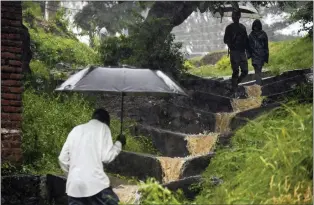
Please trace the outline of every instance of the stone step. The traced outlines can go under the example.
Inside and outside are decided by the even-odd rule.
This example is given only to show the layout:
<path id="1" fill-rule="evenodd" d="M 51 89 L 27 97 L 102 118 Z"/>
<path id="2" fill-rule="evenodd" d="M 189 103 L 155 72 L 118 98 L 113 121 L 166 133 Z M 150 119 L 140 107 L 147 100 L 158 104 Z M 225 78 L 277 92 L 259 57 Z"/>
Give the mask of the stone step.
<path id="1" fill-rule="evenodd" d="M 180 81 L 180 85 L 184 87 L 188 90 L 200 91 L 218 95 L 222 96 L 231 97 L 232 93 L 231 92 L 231 80 L 229 79 L 222 80 L 218 80 L 202 78 L 188 78 Z M 308 74 L 312 72 L 312 68 L 307 68 L 309 69 L 300 69 L 288 71 L 284 72 L 279 75 L 275 76 L 272 75 L 268 72 L 264 72 L 262 81 L 263 81 L 263 85 L 265 86 L 274 82 L 284 80 L 288 78 L 294 77 L 298 75 L 304 75 Z M 253 79 L 254 74 L 251 74 L 243 83 L 239 84 L 239 90 L 238 88 L 239 97 L 241 98 L 245 98 L 246 96 L 245 90 L 244 86 L 248 86 L 254 84 L 255 82 Z"/>
<path id="2" fill-rule="evenodd" d="M 146 154 L 122 151 L 114 161 L 104 167 L 107 172 L 118 174 L 124 176 L 135 177 L 141 180 L 145 180 L 151 177 L 155 178 L 157 181 L 165 183 L 177 180 L 186 177 L 190 176 L 197 175 L 203 172 L 209 164 L 211 159 L 214 155 L 213 151 L 206 155 L 194 157 L 177 158 L 165 157 L 159 157 L 151 155 Z"/>
<path id="3" fill-rule="evenodd" d="M 249 82 L 255 80 L 255 72 L 253 71 L 249 71 L 248 75 L 242 80 L 242 84 L 243 83 Z M 270 71 L 266 70 L 265 69 L 262 73 L 262 78 L 267 78 L 273 75 Z M 222 78 L 224 79 L 222 80 L 220 81 L 222 82 L 231 82 L 231 76 L 226 76 Z"/>
<path id="4" fill-rule="evenodd" d="M 214 113 L 176 105 L 170 103 L 166 103 L 144 108 L 140 108 L 138 116 L 142 116 L 136 121 L 144 126 L 149 126 L 164 130 L 173 131 L 170 135 L 171 137 L 178 136 L 177 130 L 183 133 L 206 133 L 210 132 L 215 133 L 223 133 L 231 131 L 229 125 L 231 120 L 235 115 L 239 116 L 243 113 L 249 113 L 249 110 L 262 110 L 267 108 L 262 107 L 270 103 L 280 102 L 284 99 L 286 95 L 291 94 L 288 92 L 287 92 L 269 96 L 265 99 L 258 98 L 240 99 L 233 99 L 232 101 L 237 112 L 224 112 Z M 171 151 L 167 147 L 163 150 L 159 148 L 165 155 L 175 156 L 175 151 Z M 162 136 L 160 136 L 155 138 L 156 144 L 161 143 L 159 138 Z M 179 147 L 186 147 L 184 142 Z M 185 154 L 188 152 L 183 152 L 181 153 Z M 170 133 L 164 134 L 164 136 L 169 134 Z M 170 147 L 174 145 L 169 145 Z"/>
<path id="5" fill-rule="evenodd" d="M 157 105 L 142 107 L 132 112 L 137 112 L 136 116 L 139 118 L 134 118 L 136 122 L 145 126 L 149 126 L 157 128 L 171 131 L 175 132 L 179 131 L 182 133 L 223 133 L 229 130 L 229 123 L 231 119 L 236 113 L 234 112 L 221 112 L 217 113 L 207 112 L 187 107 L 179 106 L 169 103 L 162 103 Z M 250 99 L 250 101 L 243 99 L 237 99 L 235 102 L 239 105 L 243 106 L 244 103 L 241 102 L 241 100 L 246 100 L 243 102 L 248 102 L 247 107 L 241 108 L 245 110 L 251 107 L 254 103 L 255 99 Z"/>
<path id="6" fill-rule="evenodd" d="M 163 177 L 163 173 L 162 168 L 160 162 L 157 158 L 157 157 L 152 155 L 140 153 L 130 152 L 126 151 L 122 151 L 117 157 L 114 161 L 108 164 L 104 165 L 105 169 L 107 172 L 117 174 L 128 177 L 135 177 L 139 179 L 140 180 L 144 180 L 150 177 L 154 177 L 157 181 L 162 181 Z"/>
<path id="7" fill-rule="evenodd" d="M 179 106 L 190 107 L 191 107 L 209 112 L 232 112 L 233 110 L 232 103 L 232 99 L 227 97 L 222 96 L 204 92 L 198 91 L 191 91 L 189 92 L 188 93 L 189 97 L 183 96 L 176 96 L 171 99 L 171 102 Z"/>
<path id="8" fill-rule="evenodd" d="M 178 106 L 168 102 L 167 102 L 156 105 L 148 106 L 143 106 L 131 112 L 136 113 L 137 118 L 133 120 L 135 120 L 140 124 L 154 127 L 172 131 L 179 131 L 185 133 L 198 133 L 211 132 L 215 132 L 216 124 L 216 113 L 207 112 L 186 107 Z"/>
<path id="9" fill-rule="evenodd" d="M 247 120 L 252 120 L 256 118 L 262 114 L 280 106 L 281 106 L 282 103 L 286 103 L 287 102 L 287 98 L 290 97 L 294 96 L 298 92 L 296 89 L 292 88 L 288 89 L 284 88 L 282 89 L 285 91 L 274 94 L 268 95 L 264 100 L 263 98 L 262 106 L 258 108 L 252 109 L 237 113 L 231 121 L 230 124 L 230 130 L 234 130 L 244 125 L 249 121 Z M 291 82 L 299 80 L 302 82 L 304 76 L 297 76 L 292 79 L 292 80 L 288 78 L 288 79 L 281 81 L 278 82 L 283 84 L 287 83 L 290 84 L 289 80 L 291 80 Z M 283 87 L 277 86 L 280 87 L 276 90 L 279 91 Z M 276 83 L 272 86 L 276 87 Z M 298 100 L 302 100 L 304 99 L 300 99 Z"/>
<path id="10" fill-rule="evenodd" d="M 132 135 L 137 136 L 143 136 L 148 137 L 152 140 L 153 144 L 158 151 L 163 155 L 161 156 L 175 157 L 197 156 L 206 154 L 213 150 L 216 141 L 218 137 L 218 133 L 196 134 L 198 135 L 189 134 L 185 134 L 157 128 L 152 127 L 138 124 L 132 128 Z"/>
<path id="11" fill-rule="evenodd" d="M 113 187 L 113 190 L 117 195 L 120 201 L 120 203 L 125 204 L 136 204 L 138 201 L 140 197 L 139 192 L 138 194 L 139 186 L 137 185 L 124 185 L 122 184 L 116 187 Z"/>
<path id="12" fill-rule="evenodd" d="M 281 93 L 294 89 L 299 85 L 302 83 L 307 83 L 307 80 L 306 75 L 299 75 L 281 80 L 262 86 L 262 95 L 265 96 L 272 95 L 277 93 Z"/>
<path id="13" fill-rule="evenodd" d="M 183 80 L 201 80 L 205 79 L 216 80 L 222 82 L 230 81 L 231 79 L 231 74 L 230 76 L 212 77 L 202 77 L 191 74 L 188 74 L 184 76 Z M 248 82 L 254 80 L 254 71 L 249 71 L 248 75 L 243 79 L 243 82 Z M 271 74 L 267 69 L 263 69 L 262 74 L 262 76 L 263 78 L 271 76 Z"/>
<path id="14" fill-rule="evenodd" d="M 293 77 L 295 77 L 297 75 L 302 75 L 307 74 L 313 71 L 311 70 L 313 69 L 309 68 L 307 69 L 298 69 L 290 71 L 284 72 L 283 73 L 279 75 L 266 77 L 262 79 L 263 85 L 265 85 L 278 81 Z M 253 85 L 255 83 L 255 79 L 253 79 L 253 80 L 241 83 L 239 84 L 244 86 Z"/>
<path id="15" fill-rule="evenodd" d="M 218 95 L 222 96 L 231 97 L 232 94 L 231 89 L 231 82 L 229 81 L 222 81 L 218 80 L 201 78 L 202 79 L 188 79 L 182 80 L 179 82 L 181 86 L 185 88 L 187 90 L 200 91 L 204 92 Z M 245 91 L 243 86 L 239 86 L 238 90 L 241 98 L 245 98 Z"/>
<path id="16" fill-rule="evenodd" d="M 258 107 L 261 105 L 262 100 L 260 96 L 262 92 L 260 87 L 255 85 L 251 86 L 245 86 L 245 91 L 247 94 L 247 98 L 243 98 L 237 99 L 232 98 L 218 95 L 204 92 L 196 91 L 190 91 L 189 94 L 190 97 L 182 96 L 177 96 L 173 98 L 169 101 L 178 106 L 187 107 L 191 107 L 198 110 L 202 110 L 208 112 L 216 113 L 221 112 L 228 112 L 241 111 Z"/>
<path id="17" fill-rule="evenodd" d="M 164 187 L 167 188 L 172 191 L 177 191 L 180 189 L 182 190 L 185 197 L 190 200 L 194 200 L 196 196 L 200 193 L 202 184 L 204 179 L 203 179 L 201 175 L 194 175 L 196 176 L 192 176 L 188 177 L 175 181 L 163 184 Z M 213 185 L 218 185 L 222 183 L 223 181 L 217 177 L 212 177 L 210 180 L 212 181 Z"/>

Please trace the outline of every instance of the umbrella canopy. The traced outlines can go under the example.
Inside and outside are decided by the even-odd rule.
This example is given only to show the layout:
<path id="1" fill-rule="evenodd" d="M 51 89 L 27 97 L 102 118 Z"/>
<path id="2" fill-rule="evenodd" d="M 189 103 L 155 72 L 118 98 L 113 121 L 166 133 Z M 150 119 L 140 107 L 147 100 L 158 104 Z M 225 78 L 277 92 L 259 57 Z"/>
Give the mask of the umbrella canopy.
<path id="1" fill-rule="evenodd" d="M 258 19 L 262 17 L 260 16 L 255 8 L 251 6 L 250 7 L 246 5 L 239 5 L 239 10 L 241 13 L 241 18 L 247 18 Z M 226 5 L 222 6 L 215 10 L 213 16 L 217 18 L 227 17 L 231 17 L 232 16 L 232 12 L 234 8 L 233 8 L 231 4 Z"/>
<path id="2" fill-rule="evenodd" d="M 126 68 L 96 67 L 92 66 L 84 69 L 73 75 L 56 89 L 56 91 L 96 91 L 112 93 L 122 93 L 121 108 L 121 127 L 120 134 L 122 134 L 123 128 L 123 99 L 124 95 L 129 94 L 161 94 L 159 93 L 168 94 L 172 94 L 187 95 L 180 86 L 176 83 L 160 70 L 156 70 L 133 68 Z"/>
<path id="3" fill-rule="evenodd" d="M 93 67 L 89 67 L 84 69 L 73 75 L 56 89 L 58 91 L 101 91 L 101 92 L 133 94 L 138 93 L 146 94 L 159 93 L 164 93 L 173 94 L 186 95 L 182 88 L 165 74 L 159 70 L 124 68 Z"/>

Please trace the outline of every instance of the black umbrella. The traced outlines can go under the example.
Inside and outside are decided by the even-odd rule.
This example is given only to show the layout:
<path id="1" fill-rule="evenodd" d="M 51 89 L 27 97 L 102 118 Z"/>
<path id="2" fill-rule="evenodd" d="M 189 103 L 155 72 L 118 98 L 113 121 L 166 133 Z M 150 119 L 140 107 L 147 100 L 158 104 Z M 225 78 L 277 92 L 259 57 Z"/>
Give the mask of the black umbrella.
<path id="1" fill-rule="evenodd" d="M 121 133 L 122 135 L 123 123 L 123 98 L 125 95 L 142 94 L 172 94 L 187 95 L 177 84 L 170 78 L 160 70 L 156 70 L 135 68 L 124 68 L 119 67 L 115 68 L 107 67 L 96 67 L 92 66 L 82 70 L 71 76 L 55 90 L 57 91 L 99 91 L 109 93 L 121 93 L 122 98 L 121 103 Z"/>
<path id="2" fill-rule="evenodd" d="M 237 10 L 241 12 L 241 18 L 247 18 L 258 19 L 261 17 L 258 13 L 258 12 L 253 6 L 243 5 L 239 5 L 239 7 Z M 213 16 L 217 18 L 230 17 L 232 16 L 232 12 L 236 9 L 230 4 L 226 5 L 222 5 L 213 12 Z"/>

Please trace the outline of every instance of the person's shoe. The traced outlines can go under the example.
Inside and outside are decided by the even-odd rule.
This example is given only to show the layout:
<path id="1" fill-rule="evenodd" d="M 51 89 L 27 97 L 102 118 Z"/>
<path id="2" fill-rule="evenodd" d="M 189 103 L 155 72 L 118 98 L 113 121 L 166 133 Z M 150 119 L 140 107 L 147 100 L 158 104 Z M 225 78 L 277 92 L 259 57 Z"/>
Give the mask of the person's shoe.
<path id="1" fill-rule="evenodd" d="M 239 94 L 237 92 L 233 92 L 233 95 L 232 93 L 231 98 L 238 99 L 240 98 Z"/>

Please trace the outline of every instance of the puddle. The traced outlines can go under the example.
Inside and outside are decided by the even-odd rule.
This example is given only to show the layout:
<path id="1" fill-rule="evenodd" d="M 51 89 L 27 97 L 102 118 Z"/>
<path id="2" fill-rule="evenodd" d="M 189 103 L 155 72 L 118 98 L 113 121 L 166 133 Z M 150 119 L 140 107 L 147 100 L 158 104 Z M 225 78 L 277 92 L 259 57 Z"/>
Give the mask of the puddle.
<path id="1" fill-rule="evenodd" d="M 113 189 L 113 190 L 117 195 L 119 198 L 121 203 L 130 204 L 134 204 L 137 199 L 137 192 L 139 188 L 137 185 L 121 185 L 119 186 Z"/>
<path id="2" fill-rule="evenodd" d="M 161 157 L 156 158 L 160 161 L 163 173 L 164 174 L 163 179 L 163 183 L 165 183 L 177 180 L 179 179 L 181 171 L 181 169 L 185 161 L 185 159 L 184 158 L 180 158 L 162 157 Z"/>
<path id="3" fill-rule="evenodd" d="M 198 156 L 202 155 L 207 154 L 211 151 L 212 151 L 216 143 L 218 134 L 214 133 L 211 133 L 213 134 L 194 136 L 189 136 L 184 139 L 187 141 L 187 148 L 191 156 Z"/>
<path id="4" fill-rule="evenodd" d="M 236 112 L 240 112 L 256 108 L 260 107 L 262 104 L 262 98 L 260 97 L 253 97 L 255 98 L 241 99 L 233 99 L 231 103 L 234 111 Z"/>
<path id="5" fill-rule="evenodd" d="M 231 120 L 236 114 L 235 112 L 233 113 L 216 113 L 215 118 L 216 116 L 216 120 L 215 131 L 216 133 L 220 133 L 229 132 L 230 130 L 230 129 L 229 125 Z"/>
<path id="6" fill-rule="evenodd" d="M 244 86 L 246 94 L 247 94 L 248 98 L 246 99 L 233 99 L 231 105 L 232 103 L 233 110 L 236 112 L 240 112 L 256 108 L 260 107 L 262 104 L 262 100 L 263 100 L 261 96 L 262 94 L 261 86 L 257 85 L 253 85 L 251 86 Z"/>
<path id="7" fill-rule="evenodd" d="M 262 94 L 261 86 L 257 85 L 252 85 L 250 86 L 244 86 L 246 94 L 249 96 L 247 97 L 260 97 Z"/>

